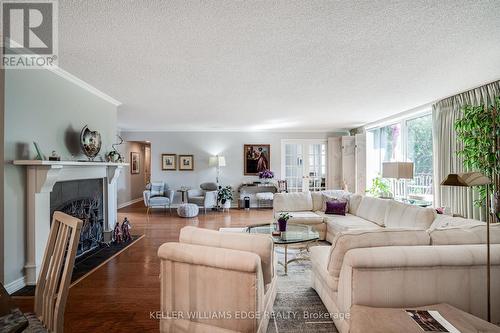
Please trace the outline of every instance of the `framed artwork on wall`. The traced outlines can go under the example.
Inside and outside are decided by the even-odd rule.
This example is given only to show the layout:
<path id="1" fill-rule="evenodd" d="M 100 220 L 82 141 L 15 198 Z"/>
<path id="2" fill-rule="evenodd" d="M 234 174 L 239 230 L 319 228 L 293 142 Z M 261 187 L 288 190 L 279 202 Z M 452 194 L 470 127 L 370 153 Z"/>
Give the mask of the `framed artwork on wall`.
<path id="1" fill-rule="evenodd" d="M 193 171 L 194 169 L 194 156 L 192 155 L 179 155 L 179 170 L 182 171 Z"/>
<path id="2" fill-rule="evenodd" d="M 130 166 L 131 174 L 139 174 L 140 172 L 140 154 L 137 152 L 131 152 L 130 155 L 131 155 L 130 162 L 131 160 Z"/>
<path id="3" fill-rule="evenodd" d="M 243 153 L 244 157 L 244 175 L 258 175 L 259 172 L 266 170 L 270 170 L 270 144 L 245 144 Z"/>
<path id="4" fill-rule="evenodd" d="M 162 154 L 161 156 L 162 166 L 162 170 L 167 171 L 173 171 L 177 169 L 177 164 L 176 166 L 177 155 L 175 154 Z"/>

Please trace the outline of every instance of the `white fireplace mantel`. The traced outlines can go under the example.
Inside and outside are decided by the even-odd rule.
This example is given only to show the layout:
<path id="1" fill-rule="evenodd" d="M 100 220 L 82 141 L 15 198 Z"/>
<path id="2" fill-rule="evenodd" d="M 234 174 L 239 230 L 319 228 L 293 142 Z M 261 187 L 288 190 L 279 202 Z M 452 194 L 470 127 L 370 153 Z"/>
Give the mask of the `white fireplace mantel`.
<path id="1" fill-rule="evenodd" d="M 36 284 L 36 280 L 43 256 L 50 229 L 50 194 L 56 182 L 89 179 L 106 179 L 103 183 L 103 191 L 105 218 L 105 230 L 112 230 L 117 218 L 117 194 L 116 181 L 122 169 L 130 164 L 126 163 L 96 162 L 64 161 L 30 160 L 15 160 L 12 164 L 26 167 L 27 173 L 27 183 L 26 187 L 27 195 L 27 256 L 25 268 L 26 274 L 26 284 L 31 285 Z"/>

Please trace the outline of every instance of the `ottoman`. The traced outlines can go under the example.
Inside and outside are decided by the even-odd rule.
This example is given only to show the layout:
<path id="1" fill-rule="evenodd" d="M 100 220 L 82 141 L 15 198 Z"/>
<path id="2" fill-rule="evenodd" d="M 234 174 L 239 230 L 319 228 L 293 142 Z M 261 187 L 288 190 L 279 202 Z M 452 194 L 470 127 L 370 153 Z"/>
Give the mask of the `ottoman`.
<path id="1" fill-rule="evenodd" d="M 177 209 L 177 214 L 181 217 L 185 217 L 187 218 L 194 217 L 198 216 L 199 210 L 198 206 L 196 204 L 188 203 L 182 203 Z"/>
<path id="2" fill-rule="evenodd" d="M 272 205 L 274 194 L 271 192 L 259 192 L 261 193 L 256 193 L 256 197 L 258 205 L 259 208 L 264 206 L 261 204 L 265 203 L 268 203 L 267 207 L 272 207 Z"/>

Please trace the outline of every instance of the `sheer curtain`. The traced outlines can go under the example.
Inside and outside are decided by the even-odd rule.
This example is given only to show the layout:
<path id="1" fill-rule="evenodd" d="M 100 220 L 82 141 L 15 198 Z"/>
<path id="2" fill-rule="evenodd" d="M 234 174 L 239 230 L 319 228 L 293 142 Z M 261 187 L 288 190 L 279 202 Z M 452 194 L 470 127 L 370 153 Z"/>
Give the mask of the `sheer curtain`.
<path id="1" fill-rule="evenodd" d="M 457 156 L 456 152 L 462 148 L 462 144 L 457 139 L 456 133 L 454 129 L 454 123 L 462 117 L 461 106 L 468 104 L 476 105 L 485 104 L 489 105 L 493 103 L 495 96 L 500 96 L 500 81 L 497 81 L 439 101 L 432 106 L 433 127 L 434 179 L 434 203 L 436 207 L 451 207 L 453 213 L 459 214 L 467 218 L 471 218 L 485 220 L 485 209 L 480 209 L 474 206 L 473 201 L 477 197 L 477 193 L 473 189 L 458 187 L 440 186 L 441 181 L 450 173 L 458 173 L 464 171 L 463 164 L 463 159 Z"/>

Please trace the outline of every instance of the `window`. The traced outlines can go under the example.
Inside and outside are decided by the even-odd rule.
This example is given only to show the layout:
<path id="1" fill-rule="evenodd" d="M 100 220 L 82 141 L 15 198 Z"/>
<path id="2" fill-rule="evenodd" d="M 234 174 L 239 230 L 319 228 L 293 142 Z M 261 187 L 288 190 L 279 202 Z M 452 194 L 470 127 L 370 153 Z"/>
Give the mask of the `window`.
<path id="1" fill-rule="evenodd" d="M 414 178 L 411 180 L 405 180 L 398 182 L 388 180 L 395 196 L 406 196 L 412 199 L 421 199 L 432 202 L 433 196 L 432 123 L 432 118 L 430 113 L 416 117 L 408 118 L 395 123 L 371 129 L 367 131 L 367 188 L 370 188 L 373 179 L 382 175 L 382 162 L 410 161 L 414 163 Z"/>

